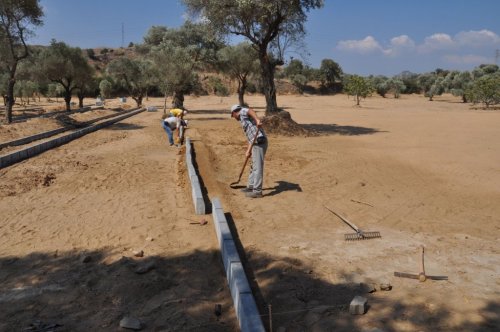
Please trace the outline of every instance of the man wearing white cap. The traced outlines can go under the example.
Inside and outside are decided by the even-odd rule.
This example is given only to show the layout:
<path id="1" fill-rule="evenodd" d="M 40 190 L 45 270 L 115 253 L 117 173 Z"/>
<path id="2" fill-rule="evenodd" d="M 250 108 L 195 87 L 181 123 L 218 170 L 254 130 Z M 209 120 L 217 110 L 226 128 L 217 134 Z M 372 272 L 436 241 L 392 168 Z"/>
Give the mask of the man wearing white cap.
<path id="1" fill-rule="evenodd" d="M 233 105 L 231 108 L 231 117 L 240 122 L 249 144 L 246 153 L 247 157 L 252 157 L 252 162 L 247 187 L 241 191 L 245 192 L 246 197 L 254 198 L 258 198 L 262 197 L 263 174 L 264 168 L 264 160 L 268 145 L 268 141 L 263 129 L 261 121 L 253 110 L 239 105 Z M 255 144 L 253 144 L 255 136 L 256 137 Z"/>

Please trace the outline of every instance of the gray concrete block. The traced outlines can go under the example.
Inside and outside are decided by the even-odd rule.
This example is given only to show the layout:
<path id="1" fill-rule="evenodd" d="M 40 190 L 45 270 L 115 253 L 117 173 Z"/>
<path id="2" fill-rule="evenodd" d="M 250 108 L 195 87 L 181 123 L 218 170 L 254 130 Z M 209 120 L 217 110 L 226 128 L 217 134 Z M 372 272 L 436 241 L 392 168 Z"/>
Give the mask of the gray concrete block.
<path id="1" fill-rule="evenodd" d="M 35 151 L 34 147 L 30 147 L 26 149 L 26 151 L 28 158 L 30 158 L 34 156 L 36 154 Z"/>
<path id="2" fill-rule="evenodd" d="M 215 196 L 212 200 L 212 210 L 221 209 L 222 211 L 222 205 L 219 198 L 215 198 Z"/>
<path id="3" fill-rule="evenodd" d="M 242 332 L 264 332 L 266 331 L 253 296 L 251 293 L 244 293 L 239 295 L 239 299 L 237 315 L 239 322 L 240 328 Z"/>
<path id="4" fill-rule="evenodd" d="M 349 312 L 354 315 L 361 315 L 365 313 L 367 308 L 367 299 L 361 296 L 355 296 L 353 300 L 351 301 L 349 309 Z"/>
<path id="5" fill-rule="evenodd" d="M 195 177 L 193 177 L 191 181 L 193 202 L 195 207 L 195 213 L 198 215 L 205 214 L 205 206 L 201 189 L 198 178 L 196 175 Z"/>
<path id="6" fill-rule="evenodd" d="M 224 240 L 233 240 L 232 233 L 231 233 L 228 225 L 227 222 L 219 222 L 217 228 L 216 229 L 216 233 L 218 240 L 219 246 L 221 246 Z"/>
<path id="7" fill-rule="evenodd" d="M 28 158 L 29 157 L 26 149 L 22 149 L 24 150 L 19 151 L 19 155 L 18 160 L 23 160 Z"/>
<path id="8" fill-rule="evenodd" d="M 188 164 L 187 168 L 188 170 L 188 175 L 192 183 L 194 176 L 198 181 L 199 184 L 199 180 L 197 176 L 196 171 L 193 165 L 192 164 Z"/>
<path id="9" fill-rule="evenodd" d="M 240 294 L 245 293 L 251 293 L 251 289 L 247 279 L 241 262 L 234 262 L 230 264 L 230 270 L 229 268 L 230 273 L 227 277 L 230 290 L 234 305 L 235 305 L 235 311 L 238 312 L 238 307 L 240 303 Z"/>
<path id="10" fill-rule="evenodd" d="M 230 273 L 231 263 L 241 263 L 239 255 L 235 244 L 233 240 L 231 239 L 229 240 L 225 240 L 222 242 L 221 251 L 222 258 L 226 273 L 226 276 L 229 276 Z"/>
<path id="11" fill-rule="evenodd" d="M 214 223 L 227 222 L 227 220 L 225 216 L 224 211 L 221 209 L 214 209 L 212 206 L 212 213 L 214 221 Z"/>

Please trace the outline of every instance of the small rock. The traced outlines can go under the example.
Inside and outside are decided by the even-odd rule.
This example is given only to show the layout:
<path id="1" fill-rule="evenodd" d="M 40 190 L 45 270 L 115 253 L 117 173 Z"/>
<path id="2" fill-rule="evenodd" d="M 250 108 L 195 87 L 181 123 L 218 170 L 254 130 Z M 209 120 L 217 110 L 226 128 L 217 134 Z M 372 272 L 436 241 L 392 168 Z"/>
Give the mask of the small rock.
<path id="1" fill-rule="evenodd" d="M 205 225 L 209 222 L 205 219 L 201 219 L 200 221 L 200 225 Z"/>
<path id="2" fill-rule="evenodd" d="M 137 257 L 143 257 L 144 255 L 144 251 L 142 250 L 139 251 L 135 250 L 137 251 L 133 251 L 134 256 Z"/>
<path id="3" fill-rule="evenodd" d="M 392 285 L 388 283 L 381 283 L 379 286 L 380 290 L 383 291 L 388 291 L 392 290 Z"/>
<path id="4" fill-rule="evenodd" d="M 365 293 L 372 293 L 376 292 L 376 288 L 374 284 L 370 283 L 360 283 L 361 290 Z"/>
<path id="5" fill-rule="evenodd" d="M 155 240 L 154 239 L 153 237 L 147 237 L 146 240 L 147 241 L 151 242 Z"/>
<path id="6" fill-rule="evenodd" d="M 355 296 L 353 300 L 351 301 L 349 309 L 350 314 L 357 315 L 361 315 L 365 313 L 366 311 L 367 303 L 367 299 L 361 296 Z"/>
<path id="7" fill-rule="evenodd" d="M 81 262 L 83 263 L 87 263 L 91 261 L 92 259 L 93 258 L 89 255 L 85 255 L 81 257 Z"/>
<path id="8" fill-rule="evenodd" d="M 148 272 L 156 267 L 156 265 L 155 261 L 151 260 L 151 261 L 146 262 L 138 267 L 137 268 L 135 271 L 135 273 L 139 274 L 143 274 Z"/>
<path id="9" fill-rule="evenodd" d="M 122 328 L 136 330 L 140 330 L 142 329 L 142 325 L 141 321 L 136 318 L 132 317 L 124 317 L 120 322 L 120 327 Z"/>

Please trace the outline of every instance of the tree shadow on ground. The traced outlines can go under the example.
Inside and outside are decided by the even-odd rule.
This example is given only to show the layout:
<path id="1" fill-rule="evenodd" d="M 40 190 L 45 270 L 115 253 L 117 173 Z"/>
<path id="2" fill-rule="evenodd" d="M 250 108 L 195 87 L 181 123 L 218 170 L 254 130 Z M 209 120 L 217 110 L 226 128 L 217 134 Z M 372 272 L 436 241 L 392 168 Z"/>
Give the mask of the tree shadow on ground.
<path id="1" fill-rule="evenodd" d="M 51 326 L 53 332 L 70 331 L 121 331 L 119 324 L 122 317 L 129 316 L 139 319 L 144 325 L 143 331 L 236 331 L 237 326 L 228 289 L 218 251 L 195 251 L 182 256 L 123 257 L 110 262 L 111 251 L 105 249 L 87 252 L 84 256 L 77 252 L 54 253 L 34 253 L 24 257 L 0 257 L 0 308 L 0 331 L 47 331 Z M 218 318 L 213 311 L 216 304 L 222 304 L 222 315 Z M 147 271 L 141 274 L 136 272 L 141 268 Z M 86 263 L 83 257 L 89 257 Z"/>
<path id="2" fill-rule="evenodd" d="M 142 331 L 238 331 L 219 251 L 193 251 L 184 255 L 116 258 L 112 250 L 104 249 L 82 253 L 75 251 L 59 253 L 35 253 L 20 257 L 13 256 L 0 258 L 0 331 L 47 331 L 46 327 L 52 326 L 51 331 L 120 331 L 119 322 L 125 316 L 136 317 L 144 323 Z M 272 304 L 272 317 L 274 330 L 279 328 L 283 331 L 361 331 L 366 328 L 348 310 L 349 303 L 355 295 L 362 295 L 375 305 L 386 308 L 383 316 L 373 318 L 373 326 L 388 332 L 398 332 L 398 323 L 410 324 L 417 331 L 497 331 L 500 326 L 500 301 L 489 302 L 479 313 L 486 319 L 482 325 L 468 323 L 458 327 L 450 327 L 445 324 L 451 313 L 444 307 L 431 312 L 423 305 L 408 305 L 386 297 L 373 301 L 360 284 L 354 282 L 349 273 L 340 271 L 345 282 L 333 284 L 321 279 L 308 263 L 289 256 L 285 257 L 263 252 L 254 247 L 249 247 L 241 255 L 264 325 L 269 326 L 268 304 Z M 226 215 L 239 250 L 243 249 L 230 214 Z M 218 318 L 213 311 L 216 304 L 222 304 L 222 315 Z M 146 267 L 146 272 L 139 274 L 138 270 Z"/>
<path id="3" fill-rule="evenodd" d="M 313 132 L 315 132 L 321 135 L 327 135 L 338 134 L 344 136 L 352 136 L 369 135 L 382 132 L 387 132 L 385 131 L 381 131 L 377 129 L 371 128 L 362 127 L 354 126 L 341 126 L 334 124 L 303 124 L 302 127 Z"/>

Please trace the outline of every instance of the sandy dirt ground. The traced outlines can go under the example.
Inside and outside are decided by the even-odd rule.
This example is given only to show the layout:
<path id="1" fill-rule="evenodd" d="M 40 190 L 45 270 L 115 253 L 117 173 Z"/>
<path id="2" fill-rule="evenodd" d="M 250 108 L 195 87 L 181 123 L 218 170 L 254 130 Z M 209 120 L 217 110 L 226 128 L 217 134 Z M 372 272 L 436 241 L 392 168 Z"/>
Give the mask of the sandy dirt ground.
<path id="1" fill-rule="evenodd" d="M 189 110 L 187 136 L 191 137 L 207 200 L 216 197 L 220 199 L 245 260 L 245 266 L 265 325 L 269 323 L 268 307 L 272 305 L 273 331 L 497 331 L 500 327 L 500 145 L 500 112 L 473 110 L 452 96 L 437 97 L 432 103 L 422 96 L 405 96 L 400 99 L 371 97 L 355 108 L 353 99 L 341 96 L 278 96 L 278 104 L 291 113 L 294 120 L 320 135 L 304 136 L 269 135 L 269 149 L 266 157 L 264 198 L 250 199 L 228 185 L 237 179 L 244 161 L 245 141 L 239 124 L 229 117 L 228 109 L 237 97 L 188 97 L 184 104 Z M 118 331 L 120 318 L 131 316 L 142 320 L 146 331 L 236 331 L 237 325 L 222 269 L 211 218 L 207 226 L 192 225 L 201 218 L 194 215 L 182 157 L 177 148 L 169 147 L 159 121 L 162 111 L 141 113 L 120 123 L 0 171 L 0 302 L 5 309 L 0 315 L 0 330 L 17 330 L 49 324 L 61 324 L 55 331 Z M 339 213 L 365 231 L 379 231 L 382 238 L 359 241 L 344 241 L 344 234 L 354 231 L 326 208 Z M 420 247 L 425 246 L 425 274 L 447 276 L 449 281 L 420 281 L 394 277 L 394 271 L 419 274 Z M 348 305 L 356 294 L 367 298 L 369 310 L 363 315 L 349 315 Z M 262 116 L 265 104 L 263 96 L 251 96 L 246 101 Z M 219 318 L 214 315 L 214 304 L 222 304 L 223 312 Z M 151 99 L 144 104 L 161 106 L 164 101 Z M 391 291 L 382 291 L 379 284 L 391 284 Z M 133 256 L 142 249 L 145 257 Z"/>

